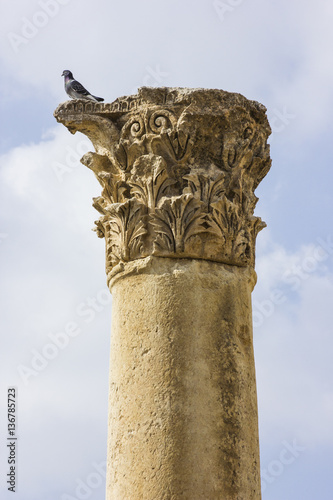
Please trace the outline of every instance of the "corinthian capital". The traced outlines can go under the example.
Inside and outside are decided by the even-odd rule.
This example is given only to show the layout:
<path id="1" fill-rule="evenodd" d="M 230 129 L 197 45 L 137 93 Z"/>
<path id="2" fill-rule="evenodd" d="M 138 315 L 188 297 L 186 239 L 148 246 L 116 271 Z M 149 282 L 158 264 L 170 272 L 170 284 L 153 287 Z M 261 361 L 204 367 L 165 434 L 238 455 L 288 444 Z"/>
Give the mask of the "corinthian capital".
<path id="1" fill-rule="evenodd" d="M 94 199 L 94 206 L 102 215 L 96 223 L 97 235 L 106 239 L 106 266 L 108 274 L 117 264 L 154 255 L 159 257 L 204 259 L 239 266 L 254 266 L 256 235 L 266 224 L 253 215 L 257 200 L 254 191 L 269 169 L 271 163 L 267 141 L 271 131 L 267 120 L 265 107 L 238 94 L 218 90 L 142 87 L 136 95 L 120 98 L 113 102 L 104 104 L 78 100 L 64 103 L 55 110 L 55 117 L 73 133 L 80 131 L 90 138 L 97 152 L 83 155 L 82 163 L 93 170 L 103 189 L 101 195 Z"/>

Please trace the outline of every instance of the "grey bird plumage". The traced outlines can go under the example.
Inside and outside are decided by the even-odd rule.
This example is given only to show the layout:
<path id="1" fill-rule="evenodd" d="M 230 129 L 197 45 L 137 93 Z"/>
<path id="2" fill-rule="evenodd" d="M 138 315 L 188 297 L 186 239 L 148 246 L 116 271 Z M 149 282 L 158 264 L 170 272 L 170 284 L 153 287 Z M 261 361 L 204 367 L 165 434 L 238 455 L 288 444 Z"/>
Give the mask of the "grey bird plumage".
<path id="1" fill-rule="evenodd" d="M 67 70 L 64 70 L 61 76 L 64 76 L 64 85 L 66 93 L 73 99 L 84 99 L 93 101 L 98 102 L 104 101 L 104 99 L 93 95 L 86 89 L 84 88 L 82 84 L 75 80 L 71 71 Z"/>

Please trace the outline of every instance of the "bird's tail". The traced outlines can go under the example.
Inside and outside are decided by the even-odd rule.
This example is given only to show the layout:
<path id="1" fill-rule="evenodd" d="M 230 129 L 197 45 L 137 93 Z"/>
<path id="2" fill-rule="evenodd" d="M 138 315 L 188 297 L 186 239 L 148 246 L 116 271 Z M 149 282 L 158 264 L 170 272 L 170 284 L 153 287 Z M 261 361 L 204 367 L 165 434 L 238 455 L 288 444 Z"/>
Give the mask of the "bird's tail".
<path id="1" fill-rule="evenodd" d="M 104 98 L 93 96 L 96 101 L 100 102 L 104 101 Z"/>

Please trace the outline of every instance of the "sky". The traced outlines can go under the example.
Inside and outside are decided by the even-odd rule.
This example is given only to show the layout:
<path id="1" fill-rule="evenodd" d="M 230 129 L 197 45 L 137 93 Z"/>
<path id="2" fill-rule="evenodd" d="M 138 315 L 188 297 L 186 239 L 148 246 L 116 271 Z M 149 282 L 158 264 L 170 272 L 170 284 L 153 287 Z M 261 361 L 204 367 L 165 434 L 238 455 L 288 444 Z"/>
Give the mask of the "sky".
<path id="1" fill-rule="evenodd" d="M 104 243 L 91 231 L 98 216 L 91 202 L 102 190 L 92 173 L 78 161 L 82 155 L 94 147 L 83 134 L 72 135 L 54 119 L 53 110 L 67 99 L 60 74 L 68 68 L 81 83 L 108 102 L 133 93 L 142 85 L 216 88 L 239 93 L 266 106 L 273 133 L 270 137 L 272 168 L 256 191 L 259 201 L 255 211 L 268 225 L 258 236 L 256 267 L 258 281 L 253 294 L 254 343 L 257 379 L 263 500 L 332 500 L 333 418 L 332 352 L 333 292 L 332 161 L 331 157 L 333 88 L 332 45 L 333 3 L 329 0 L 148 0 L 119 2 L 66 0 L 1 0 L 0 81 L 0 256 L 1 267 L 0 308 L 1 335 L 0 392 L 0 499 L 33 500 L 104 499 L 107 423 L 108 374 L 112 300 L 107 289 L 104 268 Z M 16 493 L 8 492 L 7 390 L 16 387 L 17 440 L 15 446 L 17 462 Z"/>

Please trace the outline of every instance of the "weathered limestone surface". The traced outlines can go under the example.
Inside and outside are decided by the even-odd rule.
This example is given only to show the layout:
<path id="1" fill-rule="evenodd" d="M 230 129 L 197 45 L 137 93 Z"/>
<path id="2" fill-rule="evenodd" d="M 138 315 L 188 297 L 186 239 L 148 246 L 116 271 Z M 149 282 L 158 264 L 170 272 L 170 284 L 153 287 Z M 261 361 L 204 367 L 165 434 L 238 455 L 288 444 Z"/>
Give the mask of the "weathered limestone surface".
<path id="1" fill-rule="evenodd" d="M 144 260 L 127 265 L 121 275 L 117 274 L 112 283 L 113 306 L 110 385 L 110 422 L 107 489 L 111 499 L 177 499 L 200 500 L 219 499 L 248 500 L 260 498 L 257 407 L 252 340 L 251 311 L 251 292 L 254 285 L 254 273 L 248 269 L 201 260 L 148 257 Z"/>
<path id="2" fill-rule="evenodd" d="M 111 353 L 107 491 L 107 500 L 147 499 L 260 500 L 259 454 L 256 392 L 252 337 L 251 292 L 255 282 L 255 235 L 266 225 L 253 214 L 257 200 L 254 190 L 270 168 L 268 138 L 270 130 L 263 105 L 239 95 L 216 90 L 143 87 L 135 96 L 120 98 L 109 104 L 71 101 L 59 106 L 54 115 L 72 132 L 81 131 L 93 141 L 96 152 L 84 155 L 82 162 L 92 169 L 103 187 L 101 196 L 94 199 L 94 205 L 101 215 L 96 228 L 98 236 L 105 237 L 108 284 L 113 295 Z"/>

